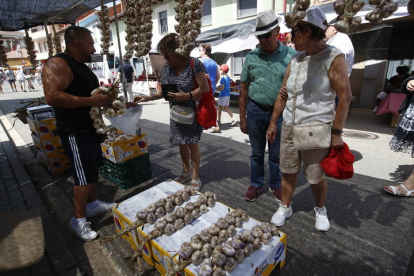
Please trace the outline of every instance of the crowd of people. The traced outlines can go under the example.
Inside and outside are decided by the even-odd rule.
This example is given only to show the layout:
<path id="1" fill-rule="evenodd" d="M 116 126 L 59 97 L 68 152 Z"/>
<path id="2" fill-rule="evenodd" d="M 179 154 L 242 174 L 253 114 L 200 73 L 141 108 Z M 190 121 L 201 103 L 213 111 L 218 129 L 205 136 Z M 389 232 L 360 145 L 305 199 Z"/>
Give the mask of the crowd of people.
<path id="1" fill-rule="evenodd" d="M 352 96 L 350 87 L 349 76 L 354 57 L 352 43 L 345 48 L 334 46 L 339 41 L 342 46 L 350 38 L 328 25 L 325 15 L 319 7 L 311 7 L 306 12 L 306 16 L 293 27 L 290 36 L 286 36 L 284 42 L 278 41 L 281 19 L 273 10 L 258 13 L 255 34 L 260 46 L 248 53 L 243 64 L 239 99 L 240 131 L 249 136 L 251 146 L 250 167 L 250 182 L 244 196 L 246 201 L 255 201 L 262 192 L 262 188 L 265 184 L 265 148 L 269 149 L 269 186 L 277 202 L 272 220 L 279 227 L 293 214 L 292 201 L 298 173 L 303 163 L 306 178 L 311 188 L 315 202 L 315 228 L 321 231 L 329 231 L 330 225 L 325 204 L 328 190 L 328 185 L 323 168 L 320 164 L 330 149 L 343 147 L 342 133 Z M 70 163 L 75 184 L 74 191 L 75 216 L 69 221 L 69 228 L 80 240 L 89 241 L 95 239 L 99 234 L 91 228 L 87 218 L 109 211 L 114 204 L 98 200 L 96 196 L 96 185 L 98 181 L 98 168 L 102 162 L 100 144 L 102 137 L 95 132 L 89 113 L 90 106 L 102 107 L 111 104 L 110 97 L 102 93 L 94 93 L 91 97 L 90 92 L 99 86 L 98 79 L 86 64 L 95 50 L 92 36 L 86 28 L 71 25 L 65 32 L 66 51 L 50 58 L 43 68 L 43 83 L 46 100 L 54 109 L 57 127 Z M 174 179 L 182 184 L 187 183 L 197 190 L 203 188 L 200 176 L 201 155 L 199 145 L 203 129 L 196 119 L 196 107 L 202 95 L 216 89 L 220 91 L 217 126 L 213 129 L 219 129 L 223 110 L 231 117 L 231 125 L 235 125 L 237 121 L 229 108 L 229 96 L 230 80 L 228 76 L 229 68 L 226 64 L 218 65 L 211 57 L 211 46 L 207 44 L 199 45 L 200 58 L 185 57 L 177 53 L 177 34 L 172 33 L 163 37 L 156 48 L 166 61 L 159 80 L 161 88 L 147 96 L 135 96 L 130 106 L 163 98 L 168 99 L 170 110 L 170 129 L 169 142 L 179 150 L 183 171 Z M 407 99 L 398 128 L 390 145 L 393 150 L 410 152 L 413 157 L 414 139 L 413 129 L 414 111 L 412 96 L 414 89 L 414 81 L 412 77 L 401 85 L 411 97 Z M 414 172 L 402 185 L 383 187 L 384 191 L 393 195 L 414 196 Z M 128 65 L 118 68 L 118 79 L 129 85 L 133 76 Z M 294 137 L 304 131 L 311 137 L 301 140 Z M 183 111 L 186 115 L 184 119 L 174 115 Z M 320 139 L 311 139 L 314 135 Z"/>
<path id="2" fill-rule="evenodd" d="M 32 79 L 36 81 L 41 88 L 42 86 L 42 77 L 40 68 L 36 69 L 36 73 L 34 74 L 26 73 L 23 67 L 19 67 L 16 72 L 9 67 L 4 71 L 0 69 L 0 93 L 3 93 L 3 88 L 2 86 L 6 80 L 10 85 L 12 92 L 18 92 L 16 85 L 17 80 L 20 88 L 22 92 L 27 92 L 27 89 L 35 90 L 32 83 Z"/>

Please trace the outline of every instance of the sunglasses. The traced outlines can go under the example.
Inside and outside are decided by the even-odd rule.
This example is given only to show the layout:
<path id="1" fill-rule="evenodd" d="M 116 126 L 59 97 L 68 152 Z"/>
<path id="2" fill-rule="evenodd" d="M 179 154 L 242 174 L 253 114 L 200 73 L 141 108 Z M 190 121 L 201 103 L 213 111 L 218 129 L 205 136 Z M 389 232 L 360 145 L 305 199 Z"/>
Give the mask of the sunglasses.
<path id="1" fill-rule="evenodd" d="M 168 59 L 173 52 L 171 52 L 167 54 L 162 54 L 162 56 L 166 59 Z"/>
<path id="2" fill-rule="evenodd" d="M 297 32 L 301 31 L 301 29 L 295 29 L 297 30 L 292 30 L 291 33 L 291 37 L 292 35 L 291 41 L 293 41 Z"/>
<path id="3" fill-rule="evenodd" d="M 270 31 L 270 32 L 260 35 L 256 35 L 256 37 L 259 41 L 261 38 L 268 39 L 270 37 L 271 37 L 273 31 Z"/>

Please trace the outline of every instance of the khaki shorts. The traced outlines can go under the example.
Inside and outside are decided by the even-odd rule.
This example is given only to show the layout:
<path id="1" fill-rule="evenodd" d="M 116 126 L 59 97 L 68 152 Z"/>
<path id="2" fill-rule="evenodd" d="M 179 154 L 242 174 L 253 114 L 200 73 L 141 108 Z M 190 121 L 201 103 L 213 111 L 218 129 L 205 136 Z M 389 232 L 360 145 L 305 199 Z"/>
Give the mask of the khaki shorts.
<path id="1" fill-rule="evenodd" d="M 320 163 L 326 156 L 329 152 L 329 148 L 324 149 L 306 150 L 300 151 L 295 149 L 293 145 L 293 127 L 288 125 L 283 122 L 282 126 L 281 135 L 280 158 L 280 171 L 286 174 L 298 174 L 302 161 L 304 165 L 304 170 L 306 177 L 307 181 L 311 184 L 317 184 L 325 178 L 325 174 Z"/>

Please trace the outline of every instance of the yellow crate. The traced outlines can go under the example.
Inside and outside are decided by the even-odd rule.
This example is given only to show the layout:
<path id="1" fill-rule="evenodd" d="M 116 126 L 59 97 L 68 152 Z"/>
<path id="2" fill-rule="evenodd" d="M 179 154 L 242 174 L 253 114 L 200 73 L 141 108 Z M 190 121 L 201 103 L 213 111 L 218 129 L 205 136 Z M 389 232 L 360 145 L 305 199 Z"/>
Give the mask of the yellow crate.
<path id="1" fill-rule="evenodd" d="M 104 157 L 110 160 L 115 163 L 119 163 L 133 158 L 140 155 L 148 152 L 147 139 L 145 134 L 140 134 L 129 140 L 125 140 L 113 142 L 109 143 L 109 147 L 104 144 L 101 144 L 102 152 Z"/>
<path id="2" fill-rule="evenodd" d="M 54 137 L 59 136 L 57 132 L 56 122 L 55 118 L 53 118 L 42 120 L 35 120 L 29 117 L 27 117 L 28 124 L 31 131 L 37 134 L 40 138 L 45 137 L 53 138 Z"/>

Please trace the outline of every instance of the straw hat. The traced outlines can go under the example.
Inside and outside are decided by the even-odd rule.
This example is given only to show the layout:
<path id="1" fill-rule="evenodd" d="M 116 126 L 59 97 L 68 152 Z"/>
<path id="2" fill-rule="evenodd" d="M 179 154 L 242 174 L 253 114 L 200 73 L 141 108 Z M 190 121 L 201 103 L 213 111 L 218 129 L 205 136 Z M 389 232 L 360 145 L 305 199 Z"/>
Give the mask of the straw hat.
<path id="1" fill-rule="evenodd" d="M 328 27 L 327 19 L 324 13 L 320 8 L 316 6 L 311 6 L 306 12 L 306 17 L 300 21 L 308 22 L 324 30 Z"/>
<path id="2" fill-rule="evenodd" d="M 282 17 L 278 16 L 274 10 L 269 10 L 259 13 L 257 16 L 256 28 L 252 32 L 253 35 L 259 35 L 267 33 L 279 26 L 279 25 L 282 21 Z"/>

